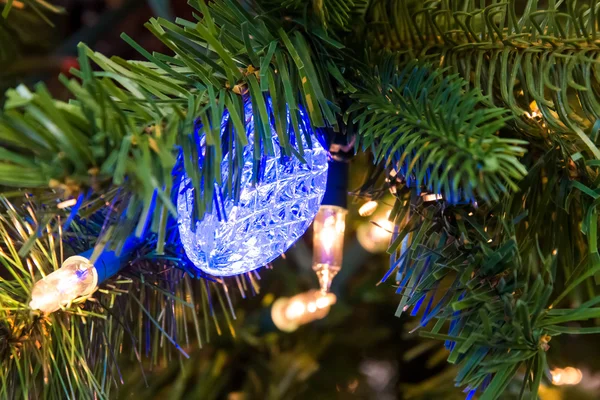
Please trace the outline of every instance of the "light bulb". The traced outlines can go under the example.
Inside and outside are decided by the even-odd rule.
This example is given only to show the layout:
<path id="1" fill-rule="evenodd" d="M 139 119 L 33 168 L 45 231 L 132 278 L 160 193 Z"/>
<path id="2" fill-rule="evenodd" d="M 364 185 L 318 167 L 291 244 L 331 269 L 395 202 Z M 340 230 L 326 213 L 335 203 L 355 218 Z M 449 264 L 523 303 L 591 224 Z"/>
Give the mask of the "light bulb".
<path id="1" fill-rule="evenodd" d="M 440 194 L 433 194 L 429 193 L 427 194 L 422 194 L 423 201 L 426 202 L 430 202 L 440 200 L 444 199 L 442 198 L 444 197 Z"/>
<path id="2" fill-rule="evenodd" d="M 357 232 L 357 238 L 361 246 L 370 253 L 377 253 L 385 251 L 389 245 L 394 229 L 394 223 L 389 220 L 389 211 L 386 215 L 381 215 L 373 220 L 365 223 L 358 227 Z"/>
<path id="3" fill-rule="evenodd" d="M 126 265 L 132 252 L 136 249 L 140 242 L 138 238 L 132 237 L 125 240 L 121 246 L 119 253 L 105 248 L 101 253 L 94 255 L 95 247 L 78 255 L 67 258 L 60 268 L 35 283 L 32 290 L 32 298 L 29 305 L 32 310 L 40 310 L 45 313 L 51 313 L 67 305 L 77 298 L 87 296 L 93 293 L 97 286 L 116 274 Z M 89 259 L 94 259 L 93 263 Z"/>
<path id="4" fill-rule="evenodd" d="M 576 385 L 580 383 L 583 375 L 580 369 L 569 367 L 563 368 L 565 369 L 556 368 L 551 371 L 552 379 L 552 383 L 557 386 L 568 385 Z"/>
<path id="5" fill-rule="evenodd" d="M 322 205 L 320 208 L 314 221 L 313 248 L 313 269 L 317 274 L 322 292 L 324 293 L 328 292 L 331 285 L 332 280 L 341 268 L 342 263 L 345 225 L 345 218 L 348 210 L 338 206 L 328 205 Z"/>
<path id="6" fill-rule="evenodd" d="M 371 200 L 363 204 L 359 209 L 359 215 L 364 217 L 372 215 L 378 207 L 378 203 L 375 201 Z"/>
<path id="7" fill-rule="evenodd" d="M 94 291 L 98 283 L 98 274 L 94 265 L 90 263 L 89 259 L 81 256 L 72 256 L 65 260 L 60 268 L 35 283 L 32 290 L 32 298 L 29 304 L 30 308 L 35 310 L 39 310 L 45 313 L 51 313 L 67 305 L 77 298 L 89 295 Z"/>
<path id="8" fill-rule="evenodd" d="M 331 305 L 335 304 L 336 300 L 336 296 L 331 293 L 324 294 L 319 290 L 312 290 L 299 294 L 291 298 L 282 297 L 276 300 L 273 304 L 271 311 L 271 316 L 276 327 L 282 331 L 290 332 L 295 330 L 300 326 L 325 317 L 329 312 Z"/>

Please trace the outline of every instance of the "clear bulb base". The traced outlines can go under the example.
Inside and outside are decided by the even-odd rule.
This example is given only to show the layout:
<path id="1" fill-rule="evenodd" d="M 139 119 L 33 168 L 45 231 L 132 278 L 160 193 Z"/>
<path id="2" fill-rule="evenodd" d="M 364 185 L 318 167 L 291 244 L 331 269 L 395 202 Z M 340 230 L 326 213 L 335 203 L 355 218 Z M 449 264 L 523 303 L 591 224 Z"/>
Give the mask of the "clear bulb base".
<path id="1" fill-rule="evenodd" d="M 313 265 L 313 270 L 316 274 L 319 281 L 320 289 L 323 294 L 329 293 L 331 286 L 332 282 L 334 278 L 338 273 L 341 269 L 341 266 L 337 265 L 322 264 L 321 263 Z"/>

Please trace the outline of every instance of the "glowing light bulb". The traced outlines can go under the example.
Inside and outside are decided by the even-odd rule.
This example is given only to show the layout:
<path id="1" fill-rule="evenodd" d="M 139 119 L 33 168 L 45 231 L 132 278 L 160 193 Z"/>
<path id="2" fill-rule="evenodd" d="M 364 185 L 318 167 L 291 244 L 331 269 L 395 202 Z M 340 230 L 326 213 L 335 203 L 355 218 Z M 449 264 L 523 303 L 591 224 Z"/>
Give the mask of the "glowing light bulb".
<path id="1" fill-rule="evenodd" d="M 295 330 L 300 326 L 325 317 L 329 312 L 331 305 L 335 304 L 336 300 L 336 296 L 331 293 L 324 294 L 319 290 L 312 290 L 299 294 L 291 298 L 282 297 L 276 300 L 273 304 L 271 311 L 271 316 L 273 321 L 277 328 L 283 331 L 290 332 Z"/>
<path id="2" fill-rule="evenodd" d="M 580 369 L 569 367 L 563 368 L 565 369 L 556 368 L 551 371 L 552 379 L 552 383 L 557 386 L 568 385 L 576 385 L 580 383 L 583 375 Z"/>
<path id="3" fill-rule="evenodd" d="M 65 260 L 60 269 L 56 270 L 34 284 L 32 291 L 32 298 L 29 305 L 32 309 L 41 311 L 45 313 L 51 313 L 67 305 L 77 298 L 92 294 L 98 283 L 98 274 L 96 269 L 87 258 L 80 256 L 73 256 Z"/>
<path id="4" fill-rule="evenodd" d="M 301 301 L 298 300 L 291 302 L 286 309 L 285 314 L 286 318 L 291 319 L 295 319 L 299 317 L 305 313 L 306 308 L 305 304 Z"/>
<path id="5" fill-rule="evenodd" d="M 442 198 L 444 197 L 440 194 L 423 194 L 422 197 L 424 202 L 430 202 L 440 200 L 444 199 Z"/>
<path id="6" fill-rule="evenodd" d="M 390 212 L 388 211 L 385 215 L 381 215 L 373 220 L 366 223 L 358 227 L 357 232 L 357 238 L 361 246 L 370 253 L 377 253 L 385 251 L 388 246 L 394 230 L 394 223 L 389 220 Z"/>
<path id="7" fill-rule="evenodd" d="M 317 274 L 322 292 L 324 293 L 328 292 L 332 281 L 341 268 L 342 263 L 345 225 L 345 218 L 348 210 L 338 206 L 324 205 L 320 208 L 314 221 L 313 250 L 313 269 Z"/>
<path id="8" fill-rule="evenodd" d="M 363 204 L 359 209 L 359 215 L 364 217 L 372 215 L 378 207 L 378 203 L 375 201 L 371 200 Z"/>

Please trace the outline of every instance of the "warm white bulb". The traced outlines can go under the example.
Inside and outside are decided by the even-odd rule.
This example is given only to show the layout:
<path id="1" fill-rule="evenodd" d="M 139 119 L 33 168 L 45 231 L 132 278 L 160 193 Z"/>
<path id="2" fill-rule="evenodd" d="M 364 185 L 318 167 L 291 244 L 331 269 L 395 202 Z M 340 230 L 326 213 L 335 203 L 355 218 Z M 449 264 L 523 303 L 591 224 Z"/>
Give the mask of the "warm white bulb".
<path id="1" fill-rule="evenodd" d="M 333 297 L 328 294 L 329 295 L 319 297 L 316 301 L 316 307 L 320 309 L 328 307 L 333 303 L 331 302 L 335 302 L 335 295 L 333 295 Z"/>
<path id="2" fill-rule="evenodd" d="M 359 209 L 359 215 L 364 217 L 372 215 L 378 207 L 378 203 L 375 201 L 371 200 L 363 204 Z"/>
<path id="3" fill-rule="evenodd" d="M 295 330 L 301 325 L 323 318 L 328 314 L 331 305 L 335 304 L 336 300 L 336 296 L 331 293 L 324 294 L 318 290 L 312 290 L 307 292 L 301 293 L 291 298 L 287 298 L 283 297 L 276 300 L 273 305 L 271 311 L 271 316 L 273 321 L 277 328 L 283 331 L 290 332 Z"/>
<path id="4" fill-rule="evenodd" d="M 324 293 L 328 291 L 333 278 L 341 268 L 343 254 L 343 250 L 345 226 L 345 218 L 348 211 L 341 207 L 329 205 L 322 205 L 319 210 L 313 224 L 313 269 L 316 273 L 320 283 L 321 289 Z"/>
<path id="5" fill-rule="evenodd" d="M 34 310 L 39 310 L 45 313 L 51 313 L 67 305 L 77 298 L 91 294 L 96 288 L 98 281 L 98 274 L 95 268 L 86 257 L 74 256 L 65 260 L 60 268 L 35 283 L 32 290 L 32 298 L 29 304 L 30 308 Z"/>
<path id="6" fill-rule="evenodd" d="M 336 241 L 336 229 L 332 226 L 326 226 L 321 230 L 320 235 L 320 241 L 324 250 L 330 253 Z"/>
<path id="7" fill-rule="evenodd" d="M 551 371 L 552 379 L 552 383 L 557 386 L 568 385 L 576 385 L 580 383 L 582 379 L 583 375 L 580 369 L 569 367 L 563 368 L 565 369 L 556 368 Z"/>
<path id="8" fill-rule="evenodd" d="M 299 301 L 294 301 L 290 303 L 286 309 L 285 314 L 286 318 L 290 319 L 294 319 L 299 317 L 305 313 L 306 308 L 305 304 L 301 301 L 297 300 Z"/>
<path id="9" fill-rule="evenodd" d="M 369 252 L 372 253 L 377 253 L 385 251 L 389 245 L 395 226 L 393 222 L 389 221 L 389 215 L 387 215 L 375 219 L 374 221 L 367 222 L 360 226 L 357 231 L 357 238 L 361 246 Z"/>
<path id="10" fill-rule="evenodd" d="M 424 202 L 430 202 L 440 200 L 444 199 L 442 198 L 444 197 L 440 194 L 423 194 L 422 197 Z"/>

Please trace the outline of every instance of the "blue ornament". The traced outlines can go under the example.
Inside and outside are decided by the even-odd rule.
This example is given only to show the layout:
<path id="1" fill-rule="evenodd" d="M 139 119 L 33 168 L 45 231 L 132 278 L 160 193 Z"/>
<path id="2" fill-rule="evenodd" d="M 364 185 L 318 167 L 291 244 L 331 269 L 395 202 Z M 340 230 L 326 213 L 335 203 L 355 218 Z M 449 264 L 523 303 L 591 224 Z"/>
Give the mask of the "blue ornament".
<path id="1" fill-rule="evenodd" d="M 205 214 L 201 221 L 195 221 L 193 213 L 194 190 L 188 177 L 184 176 L 180 186 L 177 200 L 179 233 L 186 254 L 196 267 L 209 274 L 219 276 L 231 276 L 251 271 L 267 264 L 287 250 L 307 229 L 316 215 L 325 192 L 328 163 L 327 153 L 315 137 L 305 116 L 301 110 L 301 126 L 297 128 L 303 143 L 305 164 L 295 157 L 283 154 L 276 131 L 271 123 L 271 139 L 275 155 L 261 158 L 259 183 L 253 183 L 253 169 L 254 125 L 251 103 L 247 102 L 245 109 L 245 124 L 248 143 L 243 150 L 240 198 L 238 204 L 229 196 L 221 199 L 219 209 Z M 221 163 L 222 186 L 215 185 L 215 193 L 227 193 L 227 179 L 230 167 L 227 154 Z M 311 134 L 312 148 L 307 145 L 304 134 L 307 130 Z M 222 133 L 228 122 L 229 114 L 225 112 L 222 123 Z M 203 133 L 200 137 L 200 146 L 206 145 Z M 289 132 L 289 136 L 293 142 L 294 132 Z M 298 150 L 297 143 L 292 143 L 292 147 Z"/>

